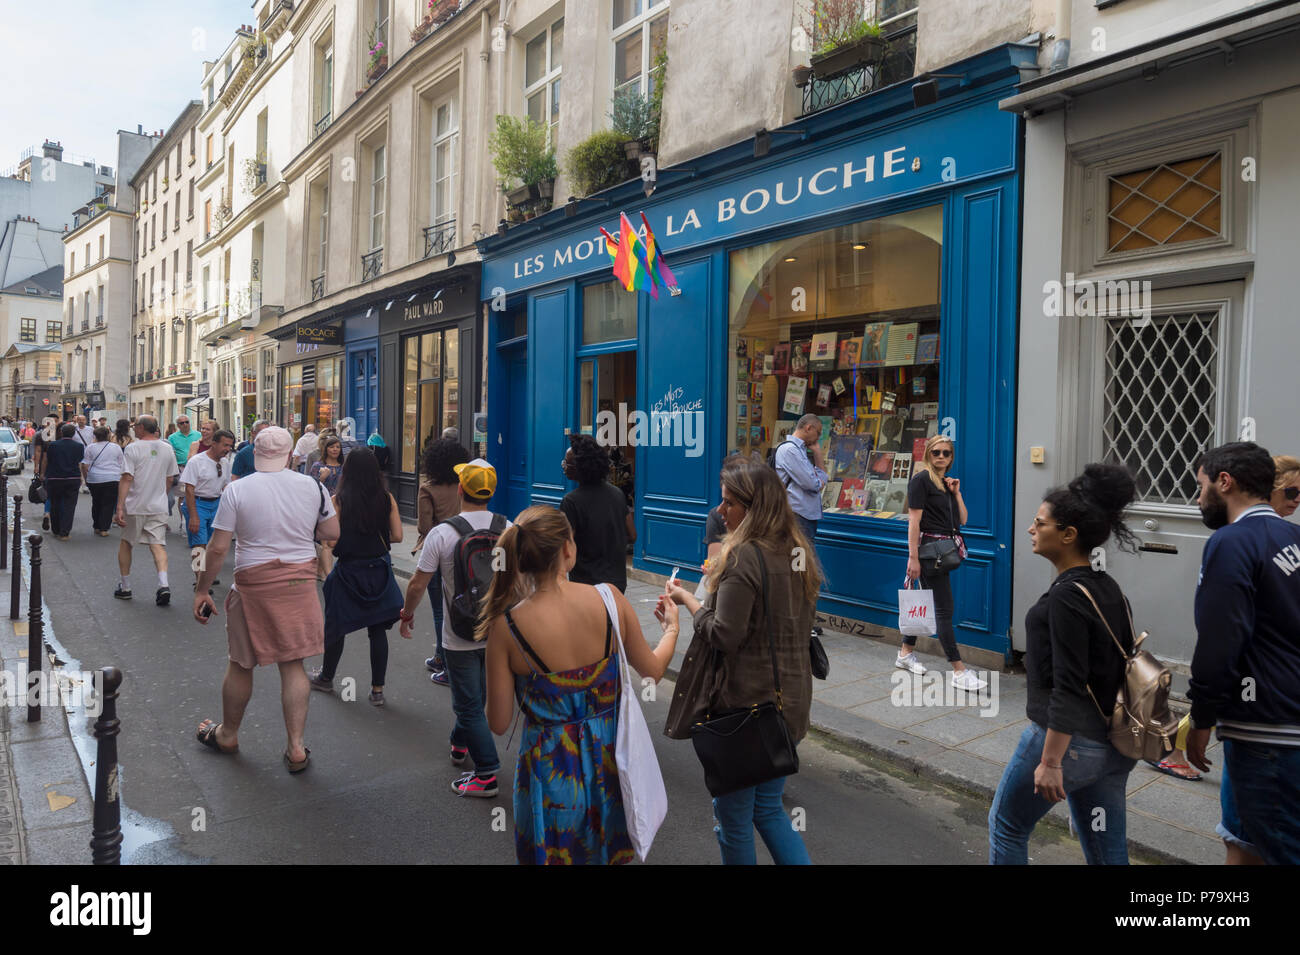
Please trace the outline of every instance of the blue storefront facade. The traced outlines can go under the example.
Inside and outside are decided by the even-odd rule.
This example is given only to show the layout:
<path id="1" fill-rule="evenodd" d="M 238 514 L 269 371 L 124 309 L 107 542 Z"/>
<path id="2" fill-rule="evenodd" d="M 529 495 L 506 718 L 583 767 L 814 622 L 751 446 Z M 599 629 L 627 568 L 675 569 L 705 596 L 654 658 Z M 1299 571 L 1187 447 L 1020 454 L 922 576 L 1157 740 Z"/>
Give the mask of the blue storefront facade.
<path id="1" fill-rule="evenodd" d="M 634 180 L 480 242 L 488 360 L 487 453 L 500 475 L 497 508 L 512 515 L 530 504 L 557 504 L 570 488 L 559 467 L 571 432 L 585 431 L 614 446 L 615 477 L 636 507 L 635 567 L 664 575 L 677 565 L 688 578 L 704 558 L 704 520 L 719 498 L 718 470 L 727 453 L 767 454 L 802 412 L 822 416 L 834 488 L 828 488 L 816 544 L 827 578 L 818 608 L 832 627 L 862 634 L 896 625 L 897 592 L 905 571 L 908 524 L 900 496 L 918 440 L 939 430 L 955 439 L 955 466 L 971 516 L 964 530 L 971 555 L 953 578 L 959 643 L 1000 657 L 1009 655 L 1020 192 L 1021 120 L 996 108 L 1020 80 L 1017 67 L 1033 62 L 1033 50 L 1009 44 L 945 68 L 938 103 L 916 108 L 907 83 L 808 117 L 772 134 L 766 156 L 749 140 L 662 171 L 652 199 Z M 639 226 L 643 212 L 679 284 L 680 295 L 627 292 L 613 284 L 600 227 L 617 236 L 620 211 Z M 637 432 L 635 412 L 648 416 L 651 426 Z"/>

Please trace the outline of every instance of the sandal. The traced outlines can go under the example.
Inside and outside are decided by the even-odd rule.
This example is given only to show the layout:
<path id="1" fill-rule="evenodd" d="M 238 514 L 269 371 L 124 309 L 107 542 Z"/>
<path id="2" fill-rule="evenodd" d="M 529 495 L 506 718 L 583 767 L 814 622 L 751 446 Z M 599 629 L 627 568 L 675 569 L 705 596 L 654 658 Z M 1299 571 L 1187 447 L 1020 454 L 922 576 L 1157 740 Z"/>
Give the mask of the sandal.
<path id="1" fill-rule="evenodd" d="M 195 738 L 203 745 L 221 754 L 233 754 L 239 752 L 238 744 L 231 748 L 221 746 L 216 737 L 217 731 L 222 724 L 208 719 L 201 723 Z"/>
<path id="2" fill-rule="evenodd" d="M 291 774 L 297 774 L 307 769 L 310 762 L 310 749 L 304 748 L 305 756 L 303 760 L 296 762 L 291 760 L 287 751 L 284 753 L 282 758 L 287 770 Z"/>
<path id="3" fill-rule="evenodd" d="M 1153 761 L 1147 760 L 1150 765 L 1158 771 L 1175 778 L 1187 781 L 1196 781 L 1202 778 L 1200 773 L 1195 770 L 1187 763 L 1172 763 L 1165 759 L 1157 763 Z M 1190 775 L 1178 771 L 1180 770 L 1187 771 Z"/>

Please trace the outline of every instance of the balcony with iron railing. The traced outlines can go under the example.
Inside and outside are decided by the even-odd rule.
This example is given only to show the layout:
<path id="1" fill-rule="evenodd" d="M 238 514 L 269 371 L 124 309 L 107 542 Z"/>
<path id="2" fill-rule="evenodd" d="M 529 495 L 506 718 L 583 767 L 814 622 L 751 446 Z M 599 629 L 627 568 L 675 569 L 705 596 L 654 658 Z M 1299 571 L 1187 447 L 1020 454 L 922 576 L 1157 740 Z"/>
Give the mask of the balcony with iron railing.
<path id="1" fill-rule="evenodd" d="M 83 392 L 87 391 L 87 380 L 81 380 L 77 390 Z"/>
<path id="2" fill-rule="evenodd" d="M 363 270 L 361 282 L 364 282 L 377 277 L 382 273 L 383 263 L 383 249 L 380 248 L 365 254 L 361 257 Z"/>
<path id="3" fill-rule="evenodd" d="M 313 139 L 317 138 L 328 129 L 332 121 L 332 112 L 327 112 L 313 124 Z"/>
<path id="4" fill-rule="evenodd" d="M 100 328 L 104 326 L 105 322 L 103 314 L 97 315 L 95 321 L 95 327 Z"/>
<path id="5" fill-rule="evenodd" d="M 454 217 L 443 222 L 426 227 L 423 231 L 425 243 L 424 259 L 436 254 L 443 254 L 455 248 L 456 226 L 456 221 Z"/>
<path id="6" fill-rule="evenodd" d="M 311 279 L 311 301 L 314 302 L 323 297 L 325 293 L 325 274 L 322 274 Z"/>
<path id="7" fill-rule="evenodd" d="M 879 54 L 873 62 L 854 66 L 846 70 L 823 76 L 812 75 L 802 88 L 802 103 L 800 116 L 812 114 L 909 79 L 915 75 L 916 43 L 916 27 L 914 23 L 886 35 Z"/>
<path id="8" fill-rule="evenodd" d="M 96 379 L 92 381 L 91 391 L 99 391 L 101 386 L 101 379 Z"/>

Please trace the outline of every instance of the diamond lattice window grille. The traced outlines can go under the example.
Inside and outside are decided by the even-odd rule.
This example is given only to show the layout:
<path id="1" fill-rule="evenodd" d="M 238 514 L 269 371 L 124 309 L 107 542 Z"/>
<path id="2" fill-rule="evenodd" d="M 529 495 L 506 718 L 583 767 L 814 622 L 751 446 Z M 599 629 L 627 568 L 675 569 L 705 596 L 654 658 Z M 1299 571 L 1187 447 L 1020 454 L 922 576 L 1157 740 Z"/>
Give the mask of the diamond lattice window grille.
<path id="1" fill-rule="evenodd" d="M 1136 476 L 1140 501 L 1148 503 L 1192 505 L 1198 495 L 1192 464 L 1201 451 L 1216 444 L 1217 391 L 1221 311 L 1193 311 L 1142 318 L 1115 318 L 1106 320 L 1103 457 L 1126 464 Z"/>
<path id="2" fill-rule="evenodd" d="M 1142 169 L 1108 179 L 1108 253 L 1124 253 L 1219 237 L 1222 233 L 1222 154 L 1217 153 Z"/>

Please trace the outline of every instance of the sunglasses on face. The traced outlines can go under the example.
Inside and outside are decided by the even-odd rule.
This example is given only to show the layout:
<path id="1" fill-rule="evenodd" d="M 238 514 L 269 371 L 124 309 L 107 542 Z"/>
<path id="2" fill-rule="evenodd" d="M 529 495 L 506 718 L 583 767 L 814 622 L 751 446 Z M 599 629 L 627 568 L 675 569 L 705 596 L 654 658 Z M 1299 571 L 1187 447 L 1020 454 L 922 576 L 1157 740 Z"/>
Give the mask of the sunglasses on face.
<path id="1" fill-rule="evenodd" d="M 1296 501 L 1300 496 L 1300 487 L 1295 486 L 1291 486 L 1284 489 L 1283 491 L 1285 499 L 1289 501 Z"/>
<path id="2" fill-rule="evenodd" d="M 951 450 L 940 449 L 936 449 L 931 452 L 932 457 L 951 457 L 953 453 Z"/>

